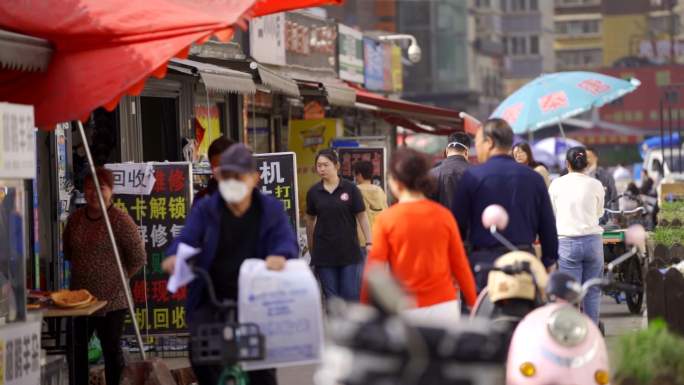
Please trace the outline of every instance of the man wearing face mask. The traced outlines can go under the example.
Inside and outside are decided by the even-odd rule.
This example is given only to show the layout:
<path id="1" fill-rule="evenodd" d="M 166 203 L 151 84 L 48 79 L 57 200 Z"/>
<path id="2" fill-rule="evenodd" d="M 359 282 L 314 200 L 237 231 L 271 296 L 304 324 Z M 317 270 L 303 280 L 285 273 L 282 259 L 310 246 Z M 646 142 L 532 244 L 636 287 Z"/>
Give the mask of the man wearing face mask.
<path id="1" fill-rule="evenodd" d="M 274 270 L 282 270 L 287 259 L 298 258 L 298 247 L 295 234 L 282 205 L 279 201 L 260 192 L 256 187 L 260 179 L 255 160 L 250 150 L 244 144 L 235 144 L 222 154 L 215 174 L 218 182 L 218 190 L 200 201 L 191 212 L 181 233 L 167 251 L 168 258 L 163 261 L 162 268 L 171 275 L 175 264 L 175 253 L 180 242 L 202 250 L 194 259 L 194 265 L 209 271 L 218 299 L 237 300 L 239 270 L 243 261 L 249 258 L 265 259 L 267 268 Z M 189 286 L 186 304 L 186 317 L 192 338 L 196 333 L 198 325 L 215 321 L 215 310 L 210 304 L 204 281 L 195 279 Z M 219 366 L 198 365 L 192 361 L 193 370 L 200 385 L 213 385 L 217 384 L 223 368 Z M 248 371 L 251 385 L 277 384 L 275 370 Z"/>

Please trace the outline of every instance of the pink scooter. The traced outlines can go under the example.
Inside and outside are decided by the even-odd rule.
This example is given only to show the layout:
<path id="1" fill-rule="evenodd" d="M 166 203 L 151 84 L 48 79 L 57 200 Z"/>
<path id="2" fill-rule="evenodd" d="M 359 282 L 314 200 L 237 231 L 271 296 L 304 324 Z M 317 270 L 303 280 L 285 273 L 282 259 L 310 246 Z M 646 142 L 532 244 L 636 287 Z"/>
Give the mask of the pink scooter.
<path id="1" fill-rule="evenodd" d="M 639 224 L 628 229 L 626 240 L 628 244 L 633 245 L 633 249 L 610 264 L 608 275 L 604 278 L 591 279 L 582 286 L 570 276 L 560 271 L 551 275 L 547 289 L 547 295 L 553 301 L 531 312 L 518 324 L 511 341 L 507 363 L 506 385 L 608 385 L 611 377 L 608 354 L 603 337 L 599 329 L 577 306 L 592 287 L 612 287 L 628 291 L 636 289 L 630 285 L 617 284 L 611 280 L 612 268 L 636 254 L 638 245 L 643 245 L 645 238 L 645 231 Z"/>

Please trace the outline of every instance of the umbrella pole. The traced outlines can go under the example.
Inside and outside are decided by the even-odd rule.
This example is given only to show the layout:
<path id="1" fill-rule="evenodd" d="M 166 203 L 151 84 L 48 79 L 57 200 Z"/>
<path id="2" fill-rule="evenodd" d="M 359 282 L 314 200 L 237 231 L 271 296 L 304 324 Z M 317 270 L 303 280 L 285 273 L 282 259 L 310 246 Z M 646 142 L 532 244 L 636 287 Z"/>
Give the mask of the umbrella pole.
<path id="1" fill-rule="evenodd" d="M 558 124 L 562 138 L 565 139 L 566 139 L 566 137 L 562 124 L 562 123 L 559 119 Z"/>
<path id="2" fill-rule="evenodd" d="M 91 172 L 93 176 L 93 180 L 98 197 L 98 199 L 107 230 L 111 243 L 119 272 L 126 296 L 129 311 L 139 346 L 142 359 L 146 360 L 146 355 L 142 338 L 135 314 L 132 297 L 130 290 L 128 279 L 124 270 L 111 223 L 100 188 L 100 184 L 96 175 L 96 171 L 92 156 L 84 130 L 82 122 L 78 120 L 78 126 L 80 135 L 83 142 Z"/>

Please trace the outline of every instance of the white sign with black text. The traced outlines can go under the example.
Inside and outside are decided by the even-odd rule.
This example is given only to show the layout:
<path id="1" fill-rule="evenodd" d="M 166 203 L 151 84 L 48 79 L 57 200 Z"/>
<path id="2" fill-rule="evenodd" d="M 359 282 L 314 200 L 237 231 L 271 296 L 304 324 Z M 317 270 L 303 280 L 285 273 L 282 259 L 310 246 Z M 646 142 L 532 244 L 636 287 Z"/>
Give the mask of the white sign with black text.
<path id="1" fill-rule="evenodd" d="M 108 164 L 104 166 L 112 172 L 114 179 L 114 183 L 113 194 L 140 195 L 150 195 L 156 181 L 154 174 L 154 166 L 150 163 L 119 163 L 115 164 Z"/>
<path id="2" fill-rule="evenodd" d="M 30 321 L 5 325 L 0 328 L 0 382 L 4 385 L 35 385 L 40 383 L 41 367 L 41 319 Z"/>
<path id="3" fill-rule="evenodd" d="M 286 61 L 285 30 L 285 13 L 279 13 L 251 19 L 249 28 L 250 38 L 250 48 L 251 56 L 257 61 L 264 64 L 285 65 Z"/>
<path id="4" fill-rule="evenodd" d="M 35 134 L 34 111 L 33 106 L 4 103 L 0 103 L 0 178 L 34 179 L 36 175 L 36 147 Z"/>

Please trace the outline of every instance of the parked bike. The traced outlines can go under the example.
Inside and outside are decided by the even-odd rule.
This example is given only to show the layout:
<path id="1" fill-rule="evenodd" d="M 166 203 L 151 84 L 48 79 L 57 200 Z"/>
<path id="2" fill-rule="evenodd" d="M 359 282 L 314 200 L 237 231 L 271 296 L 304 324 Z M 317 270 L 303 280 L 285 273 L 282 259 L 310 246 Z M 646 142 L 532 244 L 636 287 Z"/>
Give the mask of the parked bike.
<path id="1" fill-rule="evenodd" d="M 615 299 L 617 303 L 621 303 L 624 299 L 627 304 L 629 311 L 633 314 L 640 314 L 643 308 L 644 298 L 644 289 L 645 274 L 647 262 L 647 251 L 645 247 L 641 248 L 614 271 L 614 279 L 618 282 L 635 286 L 640 290 L 627 293 L 614 289 L 603 290 L 608 295 Z M 604 253 L 604 259 L 606 263 L 606 268 L 629 249 L 625 239 L 627 229 L 605 226 L 603 235 Z M 625 211 L 605 209 L 605 211 L 615 218 L 619 218 L 632 215 L 640 215 L 648 211 L 643 207 L 638 207 L 631 210 Z M 617 221 L 620 223 L 626 222 L 624 221 Z"/>

